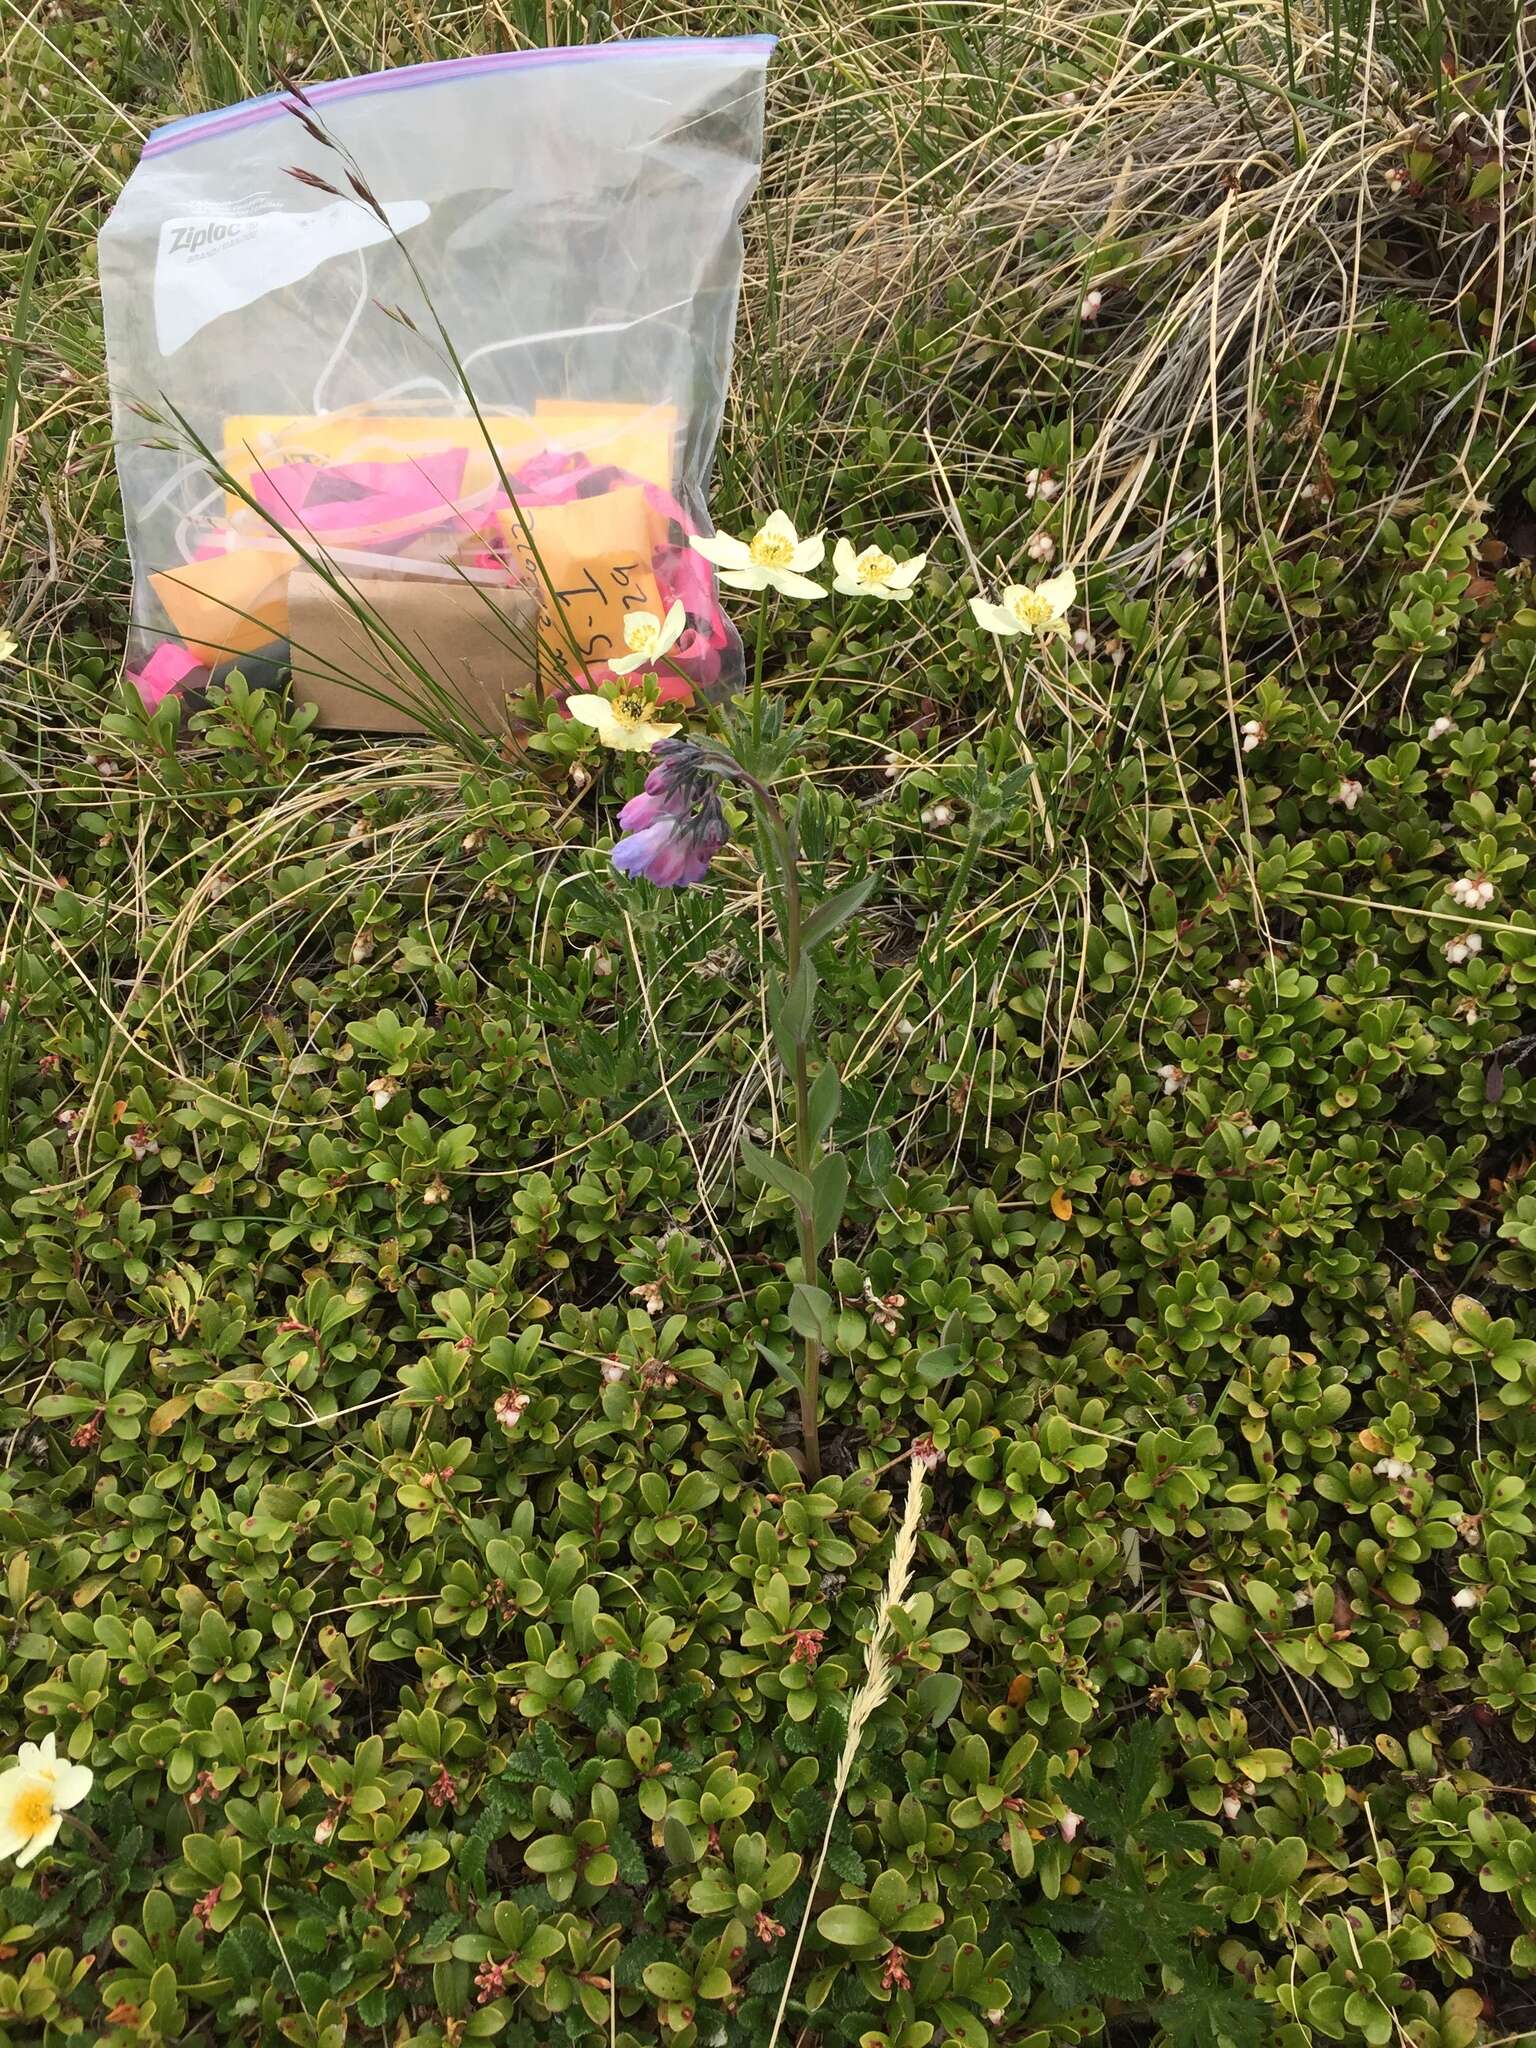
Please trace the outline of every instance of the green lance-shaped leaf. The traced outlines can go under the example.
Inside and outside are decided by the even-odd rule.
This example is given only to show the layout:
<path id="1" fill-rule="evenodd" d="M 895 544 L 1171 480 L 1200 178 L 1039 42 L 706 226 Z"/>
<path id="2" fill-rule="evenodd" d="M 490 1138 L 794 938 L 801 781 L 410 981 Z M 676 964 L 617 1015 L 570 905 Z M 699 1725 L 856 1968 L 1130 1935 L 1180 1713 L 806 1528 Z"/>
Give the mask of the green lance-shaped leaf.
<path id="1" fill-rule="evenodd" d="M 820 1069 L 810 1088 L 809 1104 L 812 1142 L 819 1143 L 826 1137 L 835 1122 L 841 1103 L 842 1091 L 839 1077 L 835 1067 L 827 1060 Z"/>
<path id="2" fill-rule="evenodd" d="M 828 1348 L 833 1327 L 833 1306 L 831 1298 L 824 1289 L 797 1282 L 792 1290 L 788 1308 L 788 1317 L 792 1328 L 803 1337 L 817 1341 L 824 1349 Z"/>
<path id="3" fill-rule="evenodd" d="M 842 1218 L 849 1186 L 849 1170 L 845 1159 L 839 1154 L 828 1154 L 819 1161 L 811 1177 L 814 1198 L 812 1212 L 815 1244 L 818 1251 L 829 1241 Z"/>
<path id="4" fill-rule="evenodd" d="M 877 1189 L 883 1189 L 893 1176 L 895 1164 L 895 1149 L 888 1132 L 882 1127 L 874 1127 L 867 1133 L 864 1164 L 867 1177 Z"/>
<path id="5" fill-rule="evenodd" d="M 815 997 L 819 979 L 808 950 L 802 953 L 793 983 L 787 988 L 778 983 L 770 996 L 770 1019 L 775 1043 L 781 1059 L 787 1067 L 793 1065 L 796 1050 L 809 1042 L 813 1021 Z"/>
<path id="6" fill-rule="evenodd" d="M 743 1166 L 759 1179 L 789 1195 L 801 1212 L 813 1214 L 815 1199 L 811 1180 L 783 1158 L 766 1150 L 745 1137 L 741 1140 L 740 1149 Z"/>
<path id="7" fill-rule="evenodd" d="M 808 952 L 820 945 L 860 910 L 875 890 L 878 877 L 867 875 L 821 901 L 807 917 L 801 936 L 802 947 Z"/>

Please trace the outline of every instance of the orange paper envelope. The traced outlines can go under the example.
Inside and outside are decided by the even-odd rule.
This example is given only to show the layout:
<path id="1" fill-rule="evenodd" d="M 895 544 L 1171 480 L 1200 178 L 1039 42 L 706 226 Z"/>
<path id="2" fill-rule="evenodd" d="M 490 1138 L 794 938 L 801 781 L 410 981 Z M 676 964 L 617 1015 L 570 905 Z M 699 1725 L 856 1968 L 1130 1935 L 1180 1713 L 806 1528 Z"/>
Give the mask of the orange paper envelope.
<path id="1" fill-rule="evenodd" d="M 536 401 L 534 416 L 486 413 L 483 425 L 472 416 L 375 415 L 360 411 L 311 416 L 256 414 L 230 416 L 225 423 L 222 461 L 231 476 L 246 489 L 257 468 L 272 469 L 296 459 L 335 464 L 399 460 L 461 447 L 468 453 L 460 494 L 464 503 L 501 487 L 501 469 L 509 473 L 548 447 L 587 454 L 596 464 L 621 468 L 671 490 L 677 414 L 672 406 L 543 399 Z M 228 509 L 233 516 L 242 501 L 231 493 Z"/>
<path id="2" fill-rule="evenodd" d="M 235 415 L 225 420 L 223 462 L 230 475 L 247 488 L 257 468 L 271 470 L 295 460 L 312 460 L 318 464 L 398 461 L 461 447 L 468 453 L 459 496 L 464 503 L 499 486 L 497 459 L 508 472 L 537 452 L 544 443 L 543 430 L 524 416 L 486 414 L 483 428 L 473 417 L 390 416 L 345 412 L 325 416 Z M 232 493 L 229 508 L 233 515 L 241 501 Z"/>
<path id="3" fill-rule="evenodd" d="M 212 667 L 234 655 L 255 652 L 287 634 L 287 579 L 299 559 L 293 550 L 279 544 L 235 549 L 151 575 L 150 582 L 183 644 Z"/>
<path id="4" fill-rule="evenodd" d="M 598 664 L 624 652 L 623 621 L 630 612 L 647 611 L 659 616 L 662 608 L 652 567 L 656 518 L 639 485 L 557 505 L 527 508 L 523 514 L 532 533 L 532 546 L 516 512 L 498 513 L 503 543 L 531 585 L 541 590 L 540 640 L 552 657 L 567 667 L 573 666 L 570 645 L 549 601 L 550 590 L 559 600 L 566 622 L 586 661 Z"/>
<path id="5" fill-rule="evenodd" d="M 616 405 L 601 401 L 539 399 L 534 406 L 535 422 L 552 444 L 569 451 L 585 454 L 595 465 L 617 467 L 670 491 L 673 487 L 674 453 L 677 417 L 674 407 Z"/>

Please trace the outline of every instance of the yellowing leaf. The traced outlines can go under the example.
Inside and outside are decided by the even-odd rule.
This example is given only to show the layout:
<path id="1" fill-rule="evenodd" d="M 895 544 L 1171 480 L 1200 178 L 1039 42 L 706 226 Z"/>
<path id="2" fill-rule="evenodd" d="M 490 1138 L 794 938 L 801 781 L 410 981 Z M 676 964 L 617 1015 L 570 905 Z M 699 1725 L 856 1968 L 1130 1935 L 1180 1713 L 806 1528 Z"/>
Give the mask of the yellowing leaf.
<path id="1" fill-rule="evenodd" d="M 1060 1220 L 1064 1222 L 1071 1220 L 1073 1213 L 1073 1204 L 1063 1188 L 1057 1186 L 1050 1199 L 1050 1207 L 1053 1214 Z"/>
<path id="2" fill-rule="evenodd" d="M 157 1436 L 168 1430 L 192 1407 L 193 1397 L 191 1393 L 180 1393 L 169 1397 L 157 1407 L 150 1419 L 148 1428 L 150 1436 Z"/>

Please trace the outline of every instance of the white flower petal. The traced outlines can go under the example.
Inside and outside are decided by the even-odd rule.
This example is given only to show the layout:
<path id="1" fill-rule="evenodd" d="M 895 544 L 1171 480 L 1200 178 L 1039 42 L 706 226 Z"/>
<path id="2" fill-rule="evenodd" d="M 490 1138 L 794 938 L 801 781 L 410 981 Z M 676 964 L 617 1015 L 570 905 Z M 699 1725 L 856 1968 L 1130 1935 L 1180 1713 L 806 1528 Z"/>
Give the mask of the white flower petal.
<path id="1" fill-rule="evenodd" d="M 628 730 L 623 738 L 616 738 L 609 743 L 617 750 L 648 753 L 662 740 L 672 737 L 682 729 L 678 723 L 660 723 L 646 722 Z"/>
<path id="2" fill-rule="evenodd" d="M 61 1768 L 53 1793 L 54 1805 L 60 1811 L 68 1810 L 81 1803 L 90 1793 L 94 1780 L 92 1771 L 86 1766 L 65 1763 Z"/>
<path id="3" fill-rule="evenodd" d="M 747 543 L 721 532 L 712 536 L 689 535 L 689 546 L 719 569 L 742 569 L 752 561 Z"/>
<path id="4" fill-rule="evenodd" d="M 1077 594 L 1077 582 L 1074 572 L 1069 568 L 1065 568 L 1053 576 L 1045 579 L 1036 586 L 1036 595 L 1048 603 L 1058 616 L 1064 614 L 1075 602 Z"/>
<path id="5" fill-rule="evenodd" d="M 824 558 L 826 550 L 824 535 L 818 534 L 799 542 L 795 547 L 788 567 L 797 572 L 802 572 L 818 567 Z"/>
<path id="6" fill-rule="evenodd" d="M 1019 620 L 1001 605 L 984 599 L 972 598 L 969 602 L 969 607 L 977 624 L 986 630 L 1003 637 L 1016 636 L 1024 630 Z"/>
<path id="7" fill-rule="evenodd" d="M 767 516 L 759 530 L 761 534 L 777 539 L 786 540 L 793 548 L 799 544 L 799 536 L 796 527 L 784 511 L 776 508 Z"/>
<path id="8" fill-rule="evenodd" d="M 30 1838 L 25 1848 L 16 1857 L 17 1868 L 25 1867 L 54 1842 L 62 1826 L 62 1818 L 56 1813 L 50 1823 Z"/>
<path id="9" fill-rule="evenodd" d="M 897 565 L 888 580 L 887 587 L 905 593 L 911 590 L 922 573 L 927 559 L 926 553 L 921 553 Z"/>
<path id="10" fill-rule="evenodd" d="M 833 553 L 833 566 L 838 578 L 847 578 L 852 574 L 857 557 L 857 553 L 851 540 L 845 536 L 837 540 Z M 840 589 L 844 586 L 839 581 L 833 586 Z"/>
<path id="11" fill-rule="evenodd" d="M 640 610 L 626 615 L 623 622 L 623 631 L 626 647 L 633 651 L 651 645 L 660 635 L 662 621 L 656 614 L 645 610 Z"/>
<path id="12" fill-rule="evenodd" d="M 762 591 L 770 585 L 770 571 L 754 565 L 737 568 L 721 569 L 718 580 L 726 587 L 748 591 Z"/>
<path id="13" fill-rule="evenodd" d="M 581 693 L 568 696 L 565 707 L 572 718 L 597 731 L 612 719 L 611 708 L 605 700 L 594 694 Z"/>
<path id="14" fill-rule="evenodd" d="M 0 1859 L 13 1857 L 25 1847 L 30 1838 L 28 1831 L 13 1826 L 7 1823 L 0 1823 Z"/>
<path id="15" fill-rule="evenodd" d="M 647 664 L 654 664 L 675 644 L 682 631 L 686 616 L 680 601 L 674 600 L 664 620 L 646 609 L 630 613 L 624 620 L 625 652 L 609 658 L 608 666 L 615 675 L 626 675 Z"/>
<path id="16" fill-rule="evenodd" d="M 806 599 L 820 598 L 826 595 L 825 587 L 790 569 L 775 568 L 765 572 L 770 586 L 782 595 Z"/>
<path id="17" fill-rule="evenodd" d="M 567 709 L 573 718 L 591 728 L 601 743 L 617 751 L 648 752 L 661 739 L 674 735 L 681 727 L 675 723 L 658 723 L 645 719 L 636 721 L 620 718 L 612 704 L 601 696 L 583 693 L 567 698 Z"/>

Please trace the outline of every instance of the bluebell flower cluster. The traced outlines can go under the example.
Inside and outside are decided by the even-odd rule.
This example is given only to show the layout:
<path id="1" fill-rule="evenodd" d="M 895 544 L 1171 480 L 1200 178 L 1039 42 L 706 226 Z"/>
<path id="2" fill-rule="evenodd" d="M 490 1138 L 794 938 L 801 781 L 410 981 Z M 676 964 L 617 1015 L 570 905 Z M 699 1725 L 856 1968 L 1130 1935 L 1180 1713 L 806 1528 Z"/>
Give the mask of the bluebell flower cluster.
<path id="1" fill-rule="evenodd" d="M 717 790 L 721 759 L 687 739 L 665 739 L 652 750 L 653 766 L 642 792 L 624 805 L 618 816 L 623 835 L 612 851 L 613 864 L 622 874 L 645 879 L 660 887 L 682 887 L 702 882 L 729 833 Z"/>

